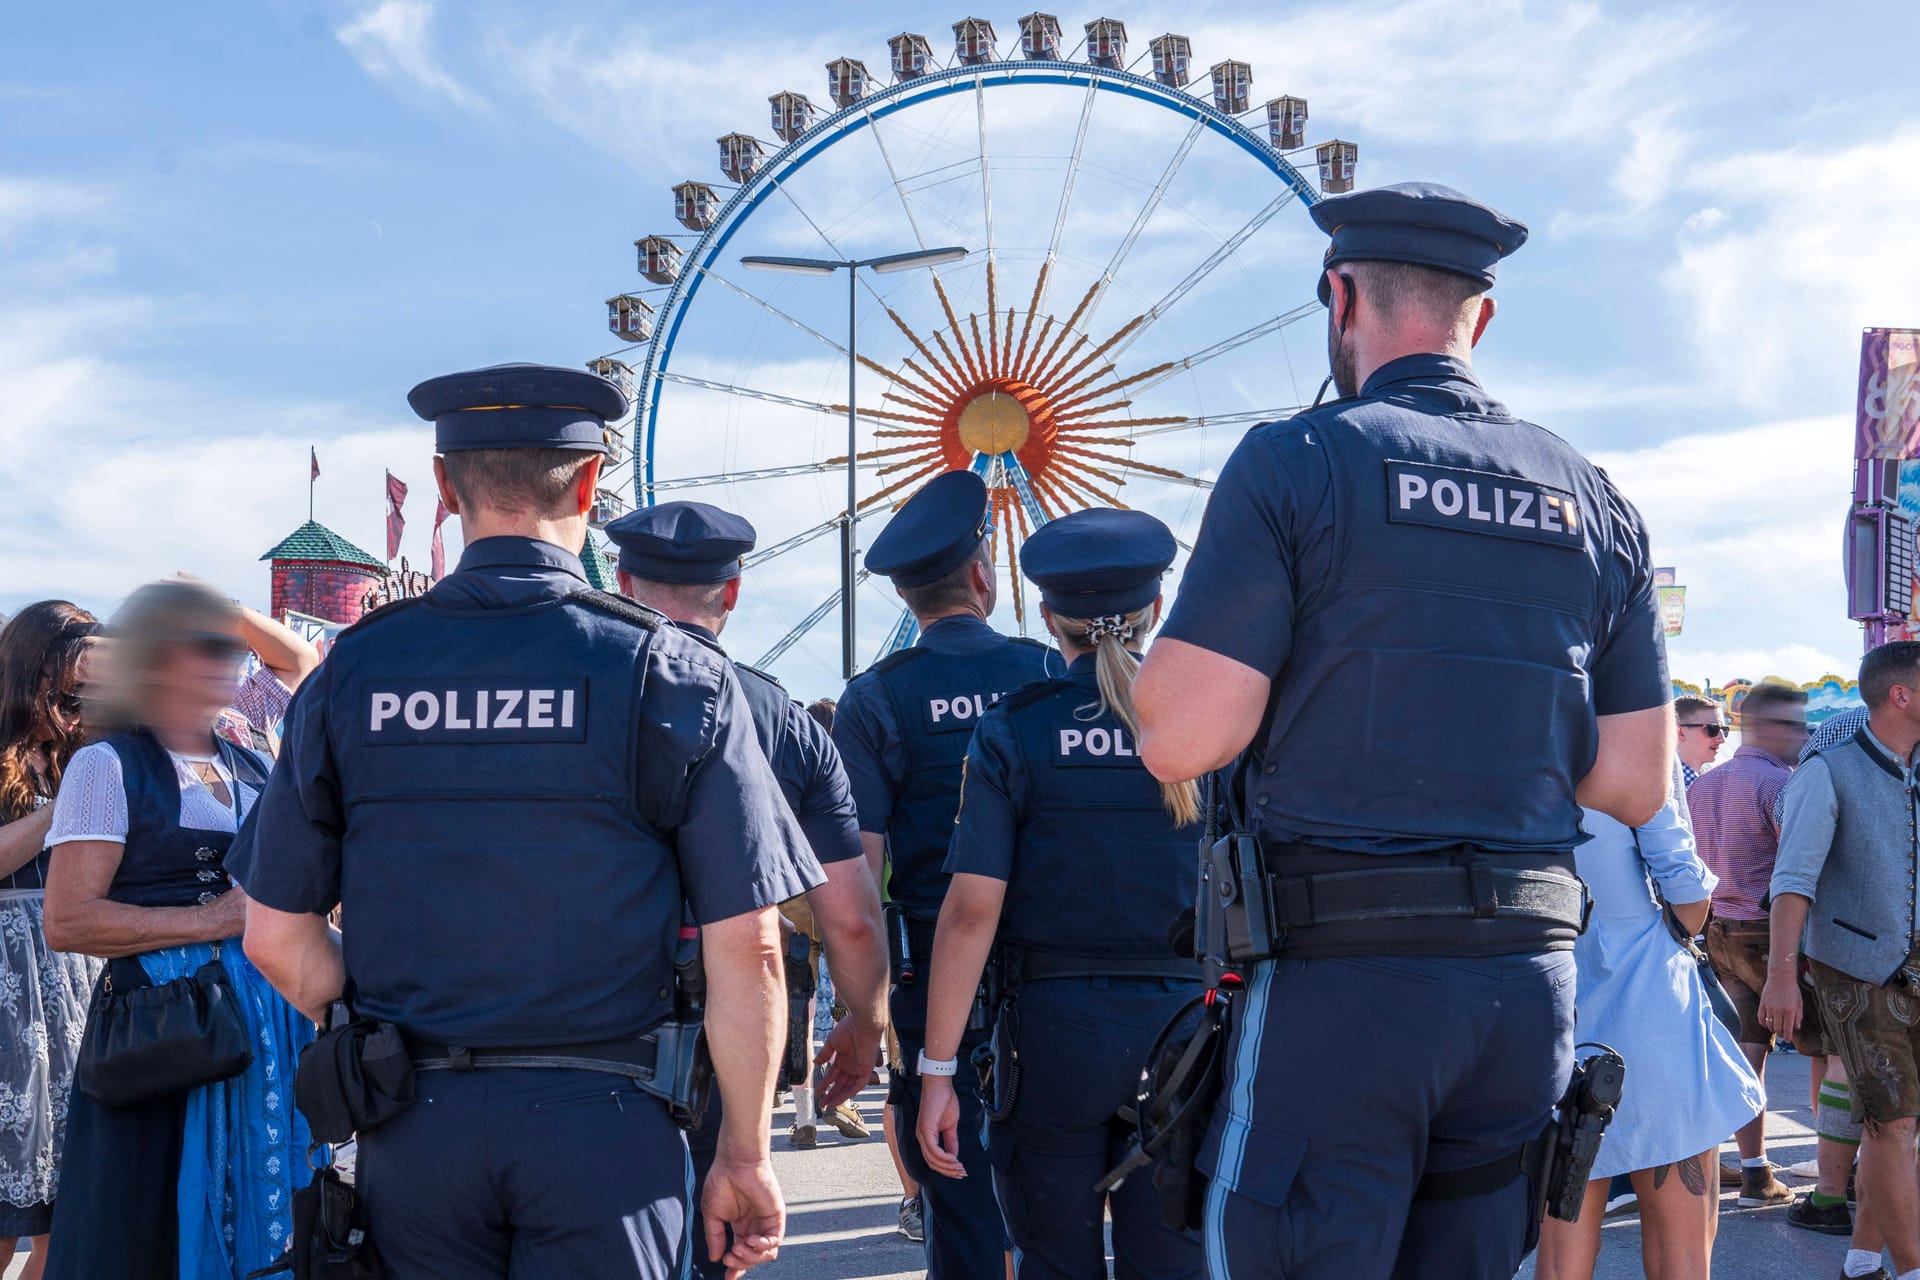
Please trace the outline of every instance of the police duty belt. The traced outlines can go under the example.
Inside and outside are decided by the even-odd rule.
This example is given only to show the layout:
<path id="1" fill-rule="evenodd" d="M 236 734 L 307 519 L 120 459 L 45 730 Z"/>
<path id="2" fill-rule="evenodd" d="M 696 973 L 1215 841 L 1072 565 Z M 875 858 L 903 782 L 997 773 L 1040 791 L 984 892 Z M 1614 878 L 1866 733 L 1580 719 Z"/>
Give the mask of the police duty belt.
<path id="1" fill-rule="evenodd" d="M 1592 903 L 1585 885 L 1576 877 L 1543 871 L 1502 869 L 1477 859 L 1462 866 L 1369 869 L 1290 876 L 1269 873 L 1266 878 L 1276 926 L 1289 930 L 1334 924 L 1421 917 L 1530 917 L 1583 929 Z"/>

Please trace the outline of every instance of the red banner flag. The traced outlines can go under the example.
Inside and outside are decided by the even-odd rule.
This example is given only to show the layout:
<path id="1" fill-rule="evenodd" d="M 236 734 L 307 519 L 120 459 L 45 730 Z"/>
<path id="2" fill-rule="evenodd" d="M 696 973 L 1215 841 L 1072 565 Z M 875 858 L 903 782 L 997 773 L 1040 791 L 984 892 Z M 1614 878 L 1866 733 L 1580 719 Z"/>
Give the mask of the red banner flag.
<path id="1" fill-rule="evenodd" d="M 390 562 L 398 553 L 405 522 L 402 509 L 408 490 L 406 484 L 387 472 L 386 477 L 387 515 L 387 558 Z"/>
<path id="2" fill-rule="evenodd" d="M 318 479 L 321 474 L 321 470 L 317 460 L 317 448 L 310 445 L 310 481 Z"/>
<path id="3" fill-rule="evenodd" d="M 449 513 L 443 501 L 437 501 L 430 547 L 431 572 L 433 578 L 437 580 L 445 576 L 445 554 L 442 530 L 442 526 Z"/>

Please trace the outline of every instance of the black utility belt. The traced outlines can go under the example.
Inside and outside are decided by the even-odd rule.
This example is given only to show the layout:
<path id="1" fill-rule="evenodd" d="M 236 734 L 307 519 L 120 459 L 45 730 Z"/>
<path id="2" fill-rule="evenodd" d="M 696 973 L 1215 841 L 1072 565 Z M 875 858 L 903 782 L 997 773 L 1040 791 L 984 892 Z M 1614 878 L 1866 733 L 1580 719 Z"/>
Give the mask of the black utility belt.
<path id="1" fill-rule="evenodd" d="M 1277 958 L 1378 953 L 1425 935 L 1440 953 L 1457 950 L 1474 954 L 1520 953 L 1584 930 L 1592 904 L 1584 884 L 1570 871 L 1571 856 L 1533 856 L 1530 861 L 1562 866 L 1514 866 L 1508 855 L 1471 850 L 1439 855 L 1408 867 L 1355 865 L 1354 857 L 1307 846 L 1288 846 L 1288 862 L 1331 861 L 1339 868 L 1288 875 L 1273 870 L 1257 836 L 1232 832 L 1207 850 L 1198 933 L 1208 955 L 1239 965 Z"/>
<path id="2" fill-rule="evenodd" d="M 1001 945 L 996 955 L 1009 986 L 1047 980 L 1092 978 L 1199 981 L 1203 972 L 1197 959 L 1172 955 L 1161 956 L 1129 954 L 1068 953 L 1035 949 L 1008 943 Z"/>

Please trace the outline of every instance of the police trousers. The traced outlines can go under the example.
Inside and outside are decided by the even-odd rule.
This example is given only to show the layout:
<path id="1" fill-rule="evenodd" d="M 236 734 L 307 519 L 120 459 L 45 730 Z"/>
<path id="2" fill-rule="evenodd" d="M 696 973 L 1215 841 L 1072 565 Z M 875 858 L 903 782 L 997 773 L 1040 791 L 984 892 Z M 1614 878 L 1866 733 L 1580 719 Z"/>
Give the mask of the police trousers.
<path id="1" fill-rule="evenodd" d="M 415 1105 L 359 1139 L 359 1184 L 366 1198 L 372 1233 L 391 1280 L 555 1280 L 559 1277 L 678 1279 L 689 1254 L 691 1172 L 685 1143 L 663 1103 L 620 1077 L 585 1070 L 485 1070 L 420 1073 Z"/>
<path id="2" fill-rule="evenodd" d="M 1049 979 L 1026 985 L 995 1027 L 995 1113 L 1007 1118 L 989 1122 L 986 1145 L 994 1186 L 1015 1250 L 1016 1280 L 1105 1280 L 1107 1270 L 1103 1223 L 1110 1199 L 1095 1184 L 1122 1160 L 1131 1129 L 1116 1118 L 1119 1108 L 1134 1105 L 1143 1065 L 1161 1028 L 1198 992 L 1198 985 L 1165 979 Z M 1161 1220 L 1158 1194 L 1147 1172 L 1141 1170 L 1110 1195 L 1115 1280 L 1199 1280 L 1205 1270 L 1199 1236 L 1167 1227 Z M 1008 1068 L 1017 1046 L 1019 1061 L 1017 1082 Z"/>
<path id="3" fill-rule="evenodd" d="M 1356 957 L 1272 961 L 1259 964 L 1234 1010 L 1226 1080 L 1199 1163 L 1211 1179 L 1204 1213 L 1208 1275 L 1220 1280 L 1510 1280 L 1538 1234 L 1528 1177 L 1473 1198 L 1421 1202 L 1413 1194 L 1424 1173 L 1479 1167 L 1539 1136 L 1571 1075 L 1576 971 L 1570 951 L 1484 958 Z"/>
<path id="4" fill-rule="evenodd" d="M 1007 1243 L 982 1141 L 984 1110 L 969 1080 L 968 1056 L 983 1037 L 970 1033 L 960 1048 L 961 1074 L 954 1082 L 959 1109 L 958 1138 L 960 1159 L 969 1176 L 959 1181 L 934 1172 L 926 1165 L 917 1137 L 921 1094 L 919 1077 L 911 1069 L 893 1072 L 888 1100 L 896 1109 L 895 1122 L 901 1160 L 921 1187 L 928 1280 L 1002 1280 Z M 922 982 L 894 986 L 890 1011 L 905 1065 L 912 1068 L 925 1044 L 927 987 Z"/>

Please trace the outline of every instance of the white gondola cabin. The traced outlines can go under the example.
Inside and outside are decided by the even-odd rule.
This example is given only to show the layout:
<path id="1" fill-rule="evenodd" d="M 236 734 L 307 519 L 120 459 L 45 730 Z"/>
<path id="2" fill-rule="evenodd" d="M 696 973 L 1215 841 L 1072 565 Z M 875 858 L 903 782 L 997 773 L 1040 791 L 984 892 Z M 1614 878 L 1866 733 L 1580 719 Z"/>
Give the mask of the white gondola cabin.
<path id="1" fill-rule="evenodd" d="M 790 143 L 813 126 L 817 114 L 814 105 L 803 95 L 789 90 L 770 96 L 771 122 L 772 131 L 783 141 Z"/>
<path id="2" fill-rule="evenodd" d="M 1156 80 L 1169 87 L 1182 88 L 1188 83 L 1191 57 L 1190 41 L 1187 37 L 1169 33 L 1150 41 L 1153 75 Z"/>
<path id="3" fill-rule="evenodd" d="M 1213 66 L 1211 70 L 1212 92 L 1216 108 L 1226 114 L 1236 116 L 1248 111 L 1252 79 L 1251 68 L 1246 62 L 1227 60 Z"/>
<path id="4" fill-rule="evenodd" d="M 1283 96 L 1267 102 L 1269 138 L 1273 146 L 1282 150 L 1297 149 L 1303 145 L 1305 129 L 1308 118 L 1308 102 L 1303 98 Z"/>
<path id="5" fill-rule="evenodd" d="M 1109 18 L 1101 18 L 1085 24 L 1086 45 L 1088 61 L 1093 65 L 1116 70 L 1124 70 L 1127 35 L 1122 21 Z"/>
<path id="6" fill-rule="evenodd" d="M 589 371 L 615 384 L 631 402 L 634 388 L 634 369 L 626 362 L 613 357 L 599 357 L 588 362 L 586 366 Z"/>
<path id="7" fill-rule="evenodd" d="M 625 494 L 617 490 L 604 488 L 596 488 L 594 502 L 588 513 L 588 523 L 596 529 L 604 529 L 606 525 L 630 512 L 631 506 Z M 605 465 L 613 465 L 610 460 Z M 595 554 L 590 549 L 588 554 Z"/>
<path id="8" fill-rule="evenodd" d="M 657 284 L 671 284 L 679 277 L 683 252 L 672 240 L 664 236 L 647 236 L 635 242 L 638 271 L 648 280 Z"/>
<path id="9" fill-rule="evenodd" d="M 988 20 L 976 18 L 968 18 L 953 24 L 955 40 L 955 56 L 961 65 L 979 65 L 998 61 L 997 40 L 992 24 Z"/>
<path id="10" fill-rule="evenodd" d="M 718 200 L 710 185 L 690 179 L 672 188 L 674 199 L 674 215 L 679 222 L 691 230 L 703 231 L 711 227 L 718 209 Z"/>
<path id="11" fill-rule="evenodd" d="M 826 64 L 828 76 L 828 93 L 836 105 L 843 108 L 859 102 L 865 95 L 869 79 L 869 73 L 864 63 L 858 59 L 843 57 Z"/>
<path id="12" fill-rule="evenodd" d="M 910 80 L 926 74 L 932 63 L 931 46 L 924 36 L 904 32 L 888 40 L 891 55 L 892 69 L 896 81 Z"/>
<path id="13" fill-rule="evenodd" d="M 1316 152 L 1321 190 L 1328 194 L 1344 193 L 1353 190 L 1357 165 L 1357 145 L 1337 139 L 1318 145 Z"/>
<path id="14" fill-rule="evenodd" d="M 728 178 L 735 182 L 744 184 L 756 173 L 765 157 L 765 149 L 758 139 L 746 134 L 732 133 L 717 139 L 722 170 Z"/>
<path id="15" fill-rule="evenodd" d="M 653 307 L 638 295 L 620 295 L 608 300 L 608 326 L 614 335 L 628 342 L 639 343 L 648 341 L 653 332 Z"/>
<path id="16" fill-rule="evenodd" d="M 1029 60 L 1060 60 L 1062 51 L 1062 30 L 1057 15 L 1037 12 L 1020 19 L 1022 56 Z"/>

